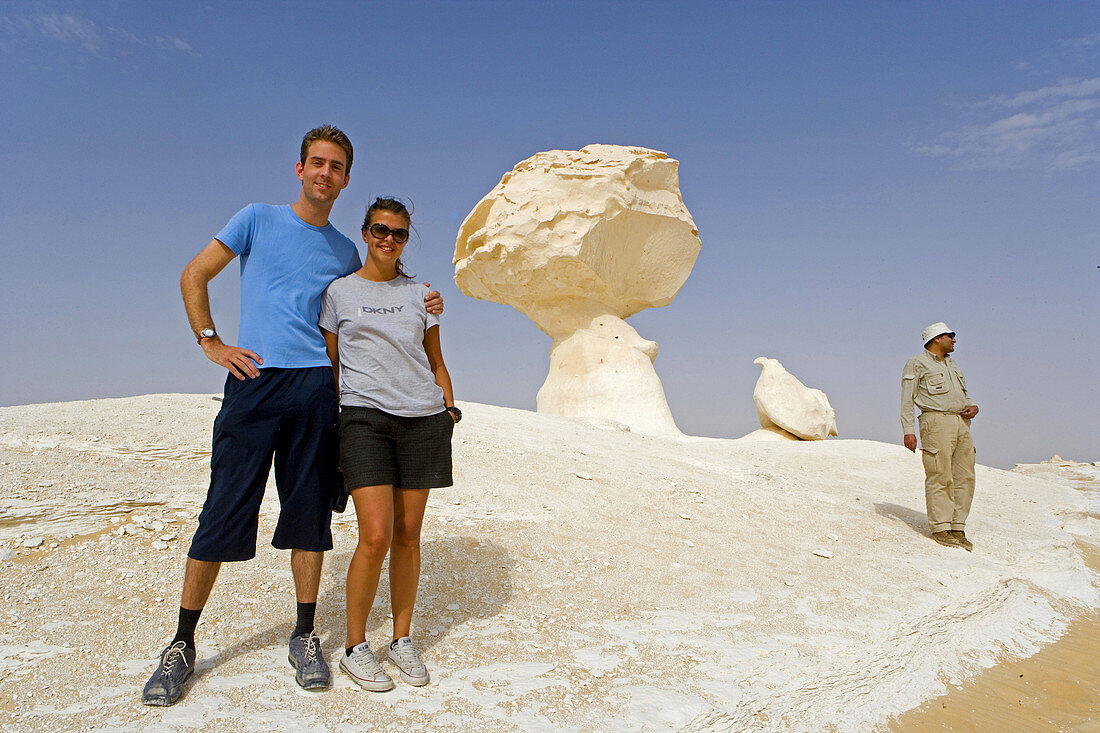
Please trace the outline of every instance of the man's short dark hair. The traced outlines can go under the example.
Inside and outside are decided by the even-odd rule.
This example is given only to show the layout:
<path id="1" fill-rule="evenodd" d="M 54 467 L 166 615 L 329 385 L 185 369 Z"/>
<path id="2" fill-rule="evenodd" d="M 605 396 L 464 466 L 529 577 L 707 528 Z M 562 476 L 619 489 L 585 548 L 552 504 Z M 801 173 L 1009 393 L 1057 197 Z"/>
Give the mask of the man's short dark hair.
<path id="1" fill-rule="evenodd" d="M 327 141 L 337 145 L 344 150 L 346 157 L 346 169 L 345 174 L 349 174 L 353 160 L 353 148 L 351 142 L 344 132 L 332 125 L 326 124 L 313 129 L 306 134 L 302 140 L 300 161 L 304 165 L 311 145 L 317 141 Z"/>

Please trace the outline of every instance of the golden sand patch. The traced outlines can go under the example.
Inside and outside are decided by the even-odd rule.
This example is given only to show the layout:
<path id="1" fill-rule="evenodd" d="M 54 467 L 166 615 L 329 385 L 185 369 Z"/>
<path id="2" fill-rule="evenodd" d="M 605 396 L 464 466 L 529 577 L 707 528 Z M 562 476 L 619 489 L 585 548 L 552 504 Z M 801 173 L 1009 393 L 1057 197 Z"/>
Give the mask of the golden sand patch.
<path id="1" fill-rule="evenodd" d="M 1064 636 L 1027 659 L 1008 661 L 994 667 L 979 677 L 961 686 L 952 686 L 948 692 L 894 719 L 886 730 L 896 733 L 924 733 L 934 731 L 1011 731 L 1015 733 L 1049 733 L 1056 731 L 1067 733 L 1100 733 L 1100 667 L 1096 664 L 1100 655 L 1100 612 L 1095 611 L 1074 621 Z M 1100 571 L 1100 548 L 1080 545 L 1090 568 Z"/>

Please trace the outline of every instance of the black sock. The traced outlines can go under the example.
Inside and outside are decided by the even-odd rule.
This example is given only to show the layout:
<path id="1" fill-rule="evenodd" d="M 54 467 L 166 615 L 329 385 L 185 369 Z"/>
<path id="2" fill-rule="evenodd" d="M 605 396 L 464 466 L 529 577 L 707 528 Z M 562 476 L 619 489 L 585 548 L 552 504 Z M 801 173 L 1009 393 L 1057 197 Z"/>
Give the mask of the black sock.
<path id="1" fill-rule="evenodd" d="M 307 635 L 314 630 L 314 622 L 317 602 L 309 603 L 305 603 L 297 602 L 297 624 L 291 636 L 291 638 L 302 635 Z"/>
<path id="2" fill-rule="evenodd" d="M 180 606 L 178 625 L 176 634 L 171 643 L 173 644 L 179 641 L 183 641 L 186 647 L 193 650 L 195 646 L 194 634 L 202 609 L 193 610 L 184 608 Z"/>
<path id="3" fill-rule="evenodd" d="M 346 647 L 345 652 L 346 656 L 350 657 L 355 647 L 353 646 L 351 647 Z"/>

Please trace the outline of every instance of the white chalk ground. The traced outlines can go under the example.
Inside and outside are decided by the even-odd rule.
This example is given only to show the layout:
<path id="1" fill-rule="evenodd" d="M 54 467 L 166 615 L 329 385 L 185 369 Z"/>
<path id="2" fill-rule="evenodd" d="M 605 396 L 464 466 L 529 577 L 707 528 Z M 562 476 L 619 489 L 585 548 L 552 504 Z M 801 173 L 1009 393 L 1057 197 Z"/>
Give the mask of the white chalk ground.
<path id="1" fill-rule="evenodd" d="M 331 690 L 311 694 L 297 688 L 285 655 L 294 610 L 288 556 L 267 545 L 278 506 L 272 486 L 265 500 L 257 560 L 226 566 L 200 624 L 198 670 L 174 708 L 144 708 L 139 692 L 174 627 L 184 557 L 206 489 L 211 424 L 220 403 L 207 394 L 155 396 L 0 408 L 0 730 L 243 731 L 415 730 L 462 731 L 865 731 L 1008 656 L 1027 656 L 1062 633 L 1070 619 L 1100 604 L 1100 579 L 1086 568 L 1074 541 L 1100 539 L 1100 470 L 1092 464 L 1041 464 L 1008 472 L 979 466 L 977 496 L 968 529 L 975 553 L 940 547 L 927 537 L 920 460 L 900 446 L 852 439 L 810 443 L 651 438 L 589 423 L 470 403 L 455 434 L 456 487 L 433 492 L 424 529 L 424 570 L 414 627 L 433 677 L 431 685 L 376 694 L 359 690 L 334 666 L 344 638 L 344 575 L 356 534 L 352 509 L 334 520 L 336 549 L 326 558 L 318 624 L 335 671 Z M 385 579 L 367 633 L 374 644 L 390 639 Z"/>

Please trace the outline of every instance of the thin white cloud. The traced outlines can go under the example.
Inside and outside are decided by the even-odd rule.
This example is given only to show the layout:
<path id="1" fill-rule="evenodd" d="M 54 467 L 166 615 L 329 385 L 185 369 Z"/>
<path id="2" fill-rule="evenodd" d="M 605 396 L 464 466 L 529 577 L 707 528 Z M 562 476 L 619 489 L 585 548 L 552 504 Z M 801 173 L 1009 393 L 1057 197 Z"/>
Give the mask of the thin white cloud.
<path id="1" fill-rule="evenodd" d="M 11 45 L 10 40 L 19 37 L 36 43 L 46 39 L 66 46 L 78 47 L 95 56 L 132 55 L 135 49 L 142 47 L 172 53 L 183 53 L 195 56 L 199 55 L 190 44 L 177 36 L 143 36 L 111 24 L 102 29 L 92 20 L 71 13 L 51 11 L 23 17 L 0 16 L 0 31 L 6 39 L 0 37 L 0 49 L 4 49 Z"/>
<path id="2" fill-rule="evenodd" d="M 193 55 L 197 55 L 193 48 L 185 41 L 176 37 L 163 37 L 157 36 L 154 41 L 158 48 L 165 50 L 177 51 Z"/>
<path id="3" fill-rule="evenodd" d="M 1088 36 L 1065 40 L 1065 45 L 1076 49 L 1090 48 L 1096 46 L 1100 46 L 1100 33 L 1099 33 Z"/>
<path id="4" fill-rule="evenodd" d="M 978 104 L 985 106 L 993 106 L 1016 107 L 1030 105 L 1053 99 L 1066 98 L 1081 98 L 1094 97 L 1100 93 L 1100 77 L 1090 79 L 1074 80 L 1065 80 L 1057 84 L 1030 91 L 1021 92 L 1013 95 L 998 95 Z"/>
<path id="5" fill-rule="evenodd" d="M 134 34 L 126 30 L 113 26 L 107 26 L 107 32 L 114 38 L 137 45 L 144 45 L 140 38 Z"/>
<path id="6" fill-rule="evenodd" d="M 909 146 L 916 151 L 929 156 L 951 159 L 969 167 L 994 169 L 1017 168 L 1037 168 L 1045 170 L 1062 170 L 1100 164 L 1100 77 L 1080 79 L 1068 79 L 1032 90 L 994 96 L 971 104 L 971 114 L 985 119 L 941 134 L 932 143 Z"/>
<path id="7" fill-rule="evenodd" d="M 37 16 L 34 20 L 36 25 L 43 35 L 65 44 L 77 44 L 94 53 L 98 52 L 103 40 L 93 22 L 65 13 L 61 14 L 53 12 Z"/>

